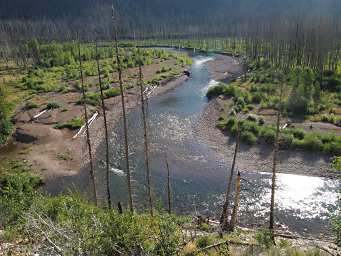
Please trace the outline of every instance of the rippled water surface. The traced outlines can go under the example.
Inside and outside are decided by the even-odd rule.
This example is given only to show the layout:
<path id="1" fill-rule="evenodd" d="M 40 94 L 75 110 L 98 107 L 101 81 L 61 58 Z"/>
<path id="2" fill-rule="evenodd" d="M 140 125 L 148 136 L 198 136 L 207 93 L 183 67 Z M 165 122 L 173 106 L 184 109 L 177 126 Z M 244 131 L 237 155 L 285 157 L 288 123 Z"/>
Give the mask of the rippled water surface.
<path id="1" fill-rule="evenodd" d="M 179 213 L 201 213 L 216 217 L 221 205 L 227 176 L 231 163 L 223 159 L 213 150 L 198 141 L 193 129 L 207 101 L 204 96 L 209 87 L 215 85 L 216 81 L 212 80 L 207 67 L 207 61 L 212 60 L 215 56 L 204 56 L 196 55 L 191 69 L 192 78 L 173 90 L 161 96 L 154 97 L 149 100 L 149 109 L 151 153 L 151 168 L 153 179 L 155 198 L 161 202 L 165 199 L 166 170 L 165 163 L 165 153 L 167 155 L 171 170 L 175 210 Z M 276 198 L 277 206 L 277 220 L 280 227 L 302 232 L 319 233 L 327 230 L 329 210 L 334 208 L 337 200 L 337 190 L 341 188 L 338 181 L 315 177 L 310 177 L 287 174 L 278 174 Z M 242 174 L 242 190 L 240 220 L 242 224 L 256 226 L 264 224 L 265 216 L 267 217 L 270 198 L 270 182 L 271 174 L 253 170 L 240 170 Z M 143 138 L 140 107 L 128 114 L 131 165 L 134 172 L 135 201 L 142 208 L 147 203 L 144 196 L 145 186 L 143 144 Z M 126 185 L 123 160 L 123 136 L 121 123 L 112 131 L 111 144 L 114 157 L 111 159 L 113 167 L 111 183 L 114 201 L 126 202 Z"/>

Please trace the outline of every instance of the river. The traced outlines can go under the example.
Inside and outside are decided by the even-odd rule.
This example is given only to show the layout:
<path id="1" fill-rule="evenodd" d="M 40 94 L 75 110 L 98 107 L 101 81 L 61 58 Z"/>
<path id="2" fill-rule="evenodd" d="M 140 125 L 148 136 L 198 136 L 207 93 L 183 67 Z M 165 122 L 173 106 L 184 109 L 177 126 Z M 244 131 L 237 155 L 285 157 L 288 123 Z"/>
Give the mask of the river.
<path id="1" fill-rule="evenodd" d="M 166 198 L 166 176 L 165 153 L 170 164 L 174 210 L 180 214 L 205 214 L 215 218 L 219 215 L 231 162 L 225 160 L 216 152 L 198 139 L 194 129 L 207 102 L 205 94 L 208 88 L 216 83 L 212 78 L 207 65 L 208 61 L 213 60 L 217 55 L 210 56 L 194 54 L 191 69 L 192 77 L 180 86 L 162 95 L 150 98 L 148 104 L 149 128 L 151 148 L 151 167 L 154 196 L 157 207 L 161 207 Z M 304 176 L 288 174 L 278 174 L 276 196 L 276 224 L 282 229 L 317 235 L 328 232 L 330 212 L 334 210 L 338 199 L 337 192 L 341 187 L 339 181 L 325 178 Z M 256 170 L 241 170 L 242 179 L 241 206 L 239 216 L 240 225 L 258 227 L 266 224 L 270 199 L 270 182 L 271 174 Z M 143 143 L 143 133 L 140 106 L 128 113 L 130 161 L 133 172 L 134 200 L 139 209 L 146 208 L 144 164 Z M 120 122 L 112 131 L 110 141 L 112 156 L 111 161 L 112 166 L 111 181 L 112 196 L 114 201 L 127 202 L 126 180 L 124 175 L 123 150 L 123 138 L 122 125 Z"/>

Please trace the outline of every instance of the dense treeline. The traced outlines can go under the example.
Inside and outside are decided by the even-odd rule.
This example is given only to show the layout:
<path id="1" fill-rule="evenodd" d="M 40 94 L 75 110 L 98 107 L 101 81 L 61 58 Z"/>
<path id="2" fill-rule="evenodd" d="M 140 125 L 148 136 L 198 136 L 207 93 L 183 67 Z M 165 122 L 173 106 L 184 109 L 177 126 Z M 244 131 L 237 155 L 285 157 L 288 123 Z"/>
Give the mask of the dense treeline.
<path id="1" fill-rule="evenodd" d="M 184 2 L 179 0 L 172 1 L 158 0 L 147 0 L 141 1 L 129 0 L 127 1 L 117 1 L 121 14 L 120 25 L 121 35 L 128 37 L 152 37 L 222 35 L 230 35 L 240 36 L 270 28 L 266 30 L 271 33 L 278 30 L 278 34 L 286 34 L 294 31 L 297 23 L 305 24 L 317 28 L 323 23 L 335 28 L 340 36 L 340 18 L 338 14 L 341 9 L 341 3 L 337 0 L 312 0 L 296 1 L 292 0 L 280 1 L 261 0 L 253 1 L 248 0 L 238 1 L 227 0 L 199 1 L 189 0 Z M 25 0 L 4 1 L 0 13 L 0 30 L 1 40 L 20 40 L 36 37 L 47 39 L 67 39 L 74 38 L 76 31 L 85 38 L 104 37 L 109 38 L 111 34 L 110 18 L 111 20 L 110 6 L 112 2 L 107 0 L 97 1 L 90 0 L 73 2 L 65 1 L 41 1 L 36 0 L 34 4 L 27 4 Z"/>

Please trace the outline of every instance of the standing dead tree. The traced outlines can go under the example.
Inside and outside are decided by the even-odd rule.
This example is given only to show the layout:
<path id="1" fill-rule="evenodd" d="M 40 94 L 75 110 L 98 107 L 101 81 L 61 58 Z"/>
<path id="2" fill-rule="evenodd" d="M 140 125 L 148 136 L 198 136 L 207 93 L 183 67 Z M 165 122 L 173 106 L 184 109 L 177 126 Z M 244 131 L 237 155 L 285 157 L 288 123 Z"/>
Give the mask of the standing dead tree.
<path id="1" fill-rule="evenodd" d="M 165 160 L 167 171 L 167 197 L 168 209 L 168 213 L 171 214 L 171 192 L 170 175 L 170 170 L 168 161 L 167 156 L 166 154 L 165 156 Z"/>
<path id="2" fill-rule="evenodd" d="M 239 171 L 238 172 L 236 180 L 236 191 L 235 196 L 234 205 L 231 217 L 231 220 L 230 222 L 229 229 L 232 233 L 233 232 L 237 222 L 237 216 L 240 202 L 240 198 L 241 182 L 241 175 Z"/>
<path id="3" fill-rule="evenodd" d="M 92 151 L 90 135 L 89 126 L 88 119 L 89 121 L 88 115 L 88 111 L 86 103 L 86 96 L 84 82 L 83 67 L 82 63 L 81 50 L 80 43 L 78 43 L 78 48 L 79 68 L 80 76 L 81 80 L 81 84 L 82 98 L 84 111 L 85 119 L 86 134 L 86 138 L 88 149 L 90 168 L 90 177 L 92 185 L 93 194 L 96 205 L 98 204 L 97 199 L 96 181 L 95 177 L 93 161 Z"/>
<path id="4" fill-rule="evenodd" d="M 97 65 L 98 77 L 100 92 L 101 102 L 101 106 L 103 114 L 105 132 L 105 136 L 106 154 L 106 167 L 107 193 L 107 202 L 109 209 L 112 206 L 110 188 L 110 172 L 109 151 L 109 143 L 108 130 L 107 121 L 106 108 L 104 98 L 104 92 L 102 80 L 101 75 L 100 65 L 99 58 L 100 58 L 98 50 L 98 44 L 96 41 L 96 61 Z"/>
<path id="5" fill-rule="evenodd" d="M 141 106 L 142 116 L 144 135 L 144 145 L 145 167 L 146 176 L 147 188 L 147 192 L 148 196 L 149 208 L 151 216 L 153 216 L 153 206 L 151 182 L 150 162 L 149 161 L 149 150 L 148 131 L 147 122 L 146 109 L 145 100 L 147 100 L 144 95 L 143 76 L 142 67 L 143 63 L 142 54 L 140 49 L 138 53 L 139 57 L 139 84 L 140 88 Z"/>
<path id="6" fill-rule="evenodd" d="M 228 180 L 228 183 L 226 189 L 225 199 L 223 207 L 223 209 L 221 217 L 221 225 L 223 230 L 227 230 L 228 228 L 228 209 L 230 205 L 230 198 L 232 183 L 236 163 L 237 155 L 239 150 L 240 138 L 240 131 L 239 122 L 237 119 L 237 135 L 235 147 L 233 160 L 230 173 Z"/>
<path id="7" fill-rule="evenodd" d="M 123 122 L 125 149 L 126 171 L 127 182 L 128 192 L 128 205 L 131 212 L 135 211 L 134 210 L 133 200 L 132 193 L 132 188 L 131 175 L 129 161 L 129 154 L 128 137 L 127 120 L 125 104 L 125 97 L 123 84 L 122 73 L 122 69 L 121 62 L 119 54 L 118 33 L 118 25 L 117 14 L 116 16 L 114 5 L 112 5 L 112 13 L 113 31 L 114 49 L 115 47 L 116 61 L 119 78 L 119 83 L 121 94 L 122 113 L 123 117 Z"/>
<path id="8" fill-rule="evenodd" d="M 273 149 L 273 163 L 272 170 L 271 191 L 270 212 L 269 225 L 269 229 L 273 243 L 275 244 L 274 227 L 274 216 L 275 200 L 276 180 L 277 164 L 278 160 L 279 142 L 280 132 L 281 110 L 282 110 L 283 90 L 283 83 L 281 80 L 280 96 L 280 100 L 277 112 L 276 128 L 276 132 L 275 137 Z"/>

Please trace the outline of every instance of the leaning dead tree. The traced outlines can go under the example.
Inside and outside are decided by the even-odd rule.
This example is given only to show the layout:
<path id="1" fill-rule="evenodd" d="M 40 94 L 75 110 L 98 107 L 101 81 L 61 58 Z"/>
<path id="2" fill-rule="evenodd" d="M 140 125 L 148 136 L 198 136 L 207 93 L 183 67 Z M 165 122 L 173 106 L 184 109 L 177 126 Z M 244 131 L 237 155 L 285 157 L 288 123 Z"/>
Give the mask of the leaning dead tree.
<path id="1" fill-rule="evenodd" d="M 221 225 L 223 230 L 228 230 L 228 209 L 230 205 L 230 197 L 232 185 L 232 181 L 233 179 L 236 162 L 237 156 L 239 150 L 240 138 L 240 131 L 239 122 L 237 119 L 237 134 L 235 147 L 233 160 L 230 173 L 228 180 L 228 183 L 226 188 L 225 199 L 222 212 L 221 219 Z"/>
<path id="2" fill-rule="evenodd" d="M 98 50 L 98 44 L 96 41 L 96 59 L 98 75 L 99 86 L 100 90 L 101 106 L 103 114 L 104 123 L 105 135 L 106 156 L 106 177 L 107 185 L 106 183 L 107 191 L 107 202 L 109 209 L 112 206 L 110 188 L 110 172 L 109 151 L 109 141 L 108 130 L 107 121 L 106 108 L 104 99 L 104 92 L 102 80 L 101 75 L 100 65 L 99 58 L 100 58 Z"/>
<path id="3" fill-rule="evenodd" d="M 128 133 L 127 124 L 127 120 L 125 104 L 125 98 L 123 82 L 122 75 L 122 67 L 120 58 L 119 54 L 118 35 L 118 25 L 117 14 L 116 16 L 114 5 L 112 5 L 112 12 L 113 32 L 113 36 L 117 67 L 119 79 L 119 83 L 121 94 L 121 100 L 123 120 L 124 138 L 124 140 L 126 168 L 127 186 L 128 190 L 128 205 L 131 212 L 135 211 L 134 210 L 133 200 L 132 193 L 132 187 L 130 167 L 129 162 Z"/>
<path id="4" fill-rule="evenodd" d="M 273 165 L 272 170 L 271 191 L 270 212 L 269 225 L 269 229 L 273 243 L 275 243 L 274 228 L 274 216 L 275 200 L 276 180 L 277 165 L 278 159 L 279 143 L 280 129 L 280 125 L 283 95 L 283 83 L 281 80 L 280 96 L 280 100 L 277 112 L 276 128 L 276 132 L 275 137 L 273 149 Z"/>
<path id="5" fill-rule="evenodd" d="M 140 88 L 141 106 L 142 116 L 144 135 L 144 146 L 145 168 L 146 175 L 147 189 L 148 198 L 149 206 L 149 210 L 152 217 L 153 215 L 153 209 L 152 190 L 151 177 L 149 157 L 149 151 L 148 130 L 147 123 L 146 108 L 145 101 L 147 101 L 147 99 L 145 99 L 144 92 L 142 67 L 143 63 L 142 54 L 140 50 L 139 51 L 139 84 Z"/>
<path id="6" fill-rule="evenodd" d="M 96 205 L 98 204 L 97 199 L 96 181 L 95 176 L 94 169 L 92 152 L 91 141 L 90 137 L 89 124 L 88 111 L 86 103 L 86 96 L 84 82 L 83 67 L 82 63 L 81 50 L 80 43 L 78 43 L 78 52 L 79 64 L 79 68 L 81 83 L 82 98 L 84 111 L 85 119 L 86 134 L 86 138 L 88 149 L 90 168 L 90 177 L 92 185 L 93 194 Z"/>

